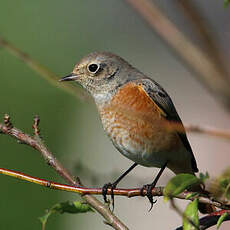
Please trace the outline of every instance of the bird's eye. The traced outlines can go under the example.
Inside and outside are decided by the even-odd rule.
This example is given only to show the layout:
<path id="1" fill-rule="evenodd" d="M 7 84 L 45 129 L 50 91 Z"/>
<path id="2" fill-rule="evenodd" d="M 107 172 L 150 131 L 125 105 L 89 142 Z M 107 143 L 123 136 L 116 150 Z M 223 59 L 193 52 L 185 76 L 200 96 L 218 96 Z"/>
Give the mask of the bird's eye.
<path id="1" fill-rule="evenodd" d="M 97 64 L 90 64 L 88 67 L 88 71 L 92 73 L 96 73 L 98 70 L 99 69 L 99 65 Z"/>

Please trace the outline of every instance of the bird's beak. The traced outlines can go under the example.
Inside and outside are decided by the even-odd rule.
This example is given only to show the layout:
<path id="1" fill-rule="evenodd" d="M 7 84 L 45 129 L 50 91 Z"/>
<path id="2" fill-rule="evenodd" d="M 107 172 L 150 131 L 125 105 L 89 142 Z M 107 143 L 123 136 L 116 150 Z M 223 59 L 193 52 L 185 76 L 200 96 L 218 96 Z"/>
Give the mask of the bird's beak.
<path id="1" fill-rule="evenodd" d="M 59 80 L 60 82 L 65 81 L 73 81 L 77 79 L 77 75 L 76 75 L 73 73 L 70 74 L 64 77 Z"/>

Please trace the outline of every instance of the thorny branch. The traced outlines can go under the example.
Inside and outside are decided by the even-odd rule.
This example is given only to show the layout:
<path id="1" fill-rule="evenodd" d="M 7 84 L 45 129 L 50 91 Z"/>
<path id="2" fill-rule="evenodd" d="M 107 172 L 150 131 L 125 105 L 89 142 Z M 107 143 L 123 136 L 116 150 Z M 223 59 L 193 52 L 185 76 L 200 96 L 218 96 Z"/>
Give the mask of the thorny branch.
<path id="1" fill-rule="evenodd" d="M 9 115 L 6 114 L 4 117 L 4 124 L 0 124 L 0 133 L 9 135 L 9 136 L 13 137 L 22 143 L 26 144 L 30 146 L 39 151 L 47 163 L 69 184 L 74 187 L 81 187 L 80 179 L 75 179 L 62 165 L 53 155 L 47 148 L 43 143 L 39 135 L 40 132 L 38 128 L 39 118 L 35 117 L 33 126 L 35 135 L 31 136 L 14 127 L 11 122 Z M 129 228 L 123 223 L 111 212 L 109 208 L 94 197 L 86 194 L 83 197 L 87 203 L 99 213 L 103 216 L 107 224 L 118 230 L 126 230 Z M 23 173 L 20 177 L 18 174 L 18 178 L 23 178 Z M 49 182 L 47 182 L 46 187 L 49 187 Z M 8 170 L 8 175 L 10 174 Z"/>
<path id="2" fill-rule="evenodd" d="M 18 172 L 1 168 L 0 173 L 6 175 L 11 176 L 16 178 L 34 183 L 47 187 L 54 189 L 62 190 L 81 194 L 88 204 L 92 206 L 96 210 L 105 218 L 107 224 L 111 225 L 115 229 L 128 229 L 110 210 L 109 208 L 104 205 L 94 197 L 91 195 L 94 194 L 98 195 L 103 193 L 101 188 L 87 188 L 82 185 L 79 179 L 75 180 L 73 177 L 61 164 L 46 147 L 43 143 L 40 137 L 40 130 L 38 126 L 40 121 L 39 117 L 35 116 L 33 125 L 34 135 L 35 136 L 31 136 L 14 127 L 10 120 L 10 116 L 6 114 L 4 117 L 4 124 L 0 123 L 0 133 L 8 135 L 16 139 L 22 143 L 26 144 L 30 146 L 39 151 L 45 160 L 50 166 L 56 170 L 59 175 L 67 181 L 71 185 L 60 184 L 53 182 L 34 177 Z M 127 197 L 141 196 L 141 188 L 129 189 L 120 189 L 118 188 L 113 191 L 114 195 L 126 196 Z M 226 204 L 223 202 L 204 196 L 199 196 L 199 202 L 204 203 L 210 204 L 222 209 L 230 209 L 230 205 Z M 153 196 L 163 196 L 163 187 L 158 187 L 152 190 Z M 194 128 L 193 126 L 193 131 L 206 133 L 210 134 L 210 130 L 199 128 Z M 175 197 L 181 199 L 186 199 L 189 193 L 185 191 L 177 196 Z M 216 134 L 213 128 L 211 135 L 226 137 L 220 130 Z M 108 188 L 108 194 L 111 194 L 111 190 Z M 142 192 L 145 196 L 146 191 Z M 190 200 L 195 199 L 191 197 Z"/>
<path id="3" fill-rule="evenodd" d="M 44 186 L 48 188 L 53 189 L 61 190 L 69 192 L 73 192 L 81 194 L 101 194 L 103 189 L 99 188 L 90 188 L 74 186 L 66 185 L 53 182 L 38 178 L 34 177 L 18 172 L 11 170 L 0 168 L 0 174 L 7 175 L 15 178 Z M 206 197 L 199 197 L 199 202 L 211 204 L 219 208 L 224 208 L 225 210 L 218 211 L 201 218 L 199 221 L 200 225 L 199 229 L 203 230 L 215 225 L 220 217 L 224 212 L 229 214 L 224 221 L 230 221 L 230 210 L 230 206 L 223 205 L 216 201 L 211 200 Z M 129 197 L 140 196 L 140 189 L 114 189 L 114 194 L 117 195 L 125 196 Z M 152 190 L 152 196 L 163 196 L 163 187 L 157 187 Z M 179 195 L 175 198 L 186 199 L 191 192 L 184 192 Z M 175 230 L 182 230 L 184 227 L 179 227 Z M 111 195 L 111 189 L 108 190 L 108 195 Z M 184 214 L 179 211 L 180 216 Z M 192 196 L 189 200 L 193 200 Z M 176 205 L 173 202 L 172 205 Z"/>
<path id="4" fill-rule="evenodd" d="M 35 177 L 33 177 L 23 173 L 7 169 L 0 168 L 0 174 L 6 175 L 22 180 L 37 184 L 46 187 L 57 190 L 59 190 L 76 193 L 83 195 L 89 194 L 94 195 L 102 195 L 102 188 L 91 188 L 80 186 L 73 186 L 54 182 Z M 220 201 L 214 199 L 204 195 L 200 195 L 199 197 L 195 196 L 189 196 L 193 193 L 191 192 L 185 191 L 180 194 L 174 197 L 180 199 L 184 199 L 193 201 L 194 199 L 198 198 L 199 202 L 209 204 L 221 209 L 230 210 L 230 205 L 228 204 L 224 204 L 224 202 Z M 132 188 L 128 189 L 116 188 L 113 190 L 113 194 L 119 196 L 124 196 L 130 198 L 139 196 L 146 195 L 146 190 L 144 190 L 142 194 L 141 189 L 143 188 Z M 160 197 L 163 196 L 163 191 L 164 187 L 155 187 L 152 191 L 152 195 L 156 197 Z M 107 195 L 111 195 L 111 189 L 108 189 Z"/>

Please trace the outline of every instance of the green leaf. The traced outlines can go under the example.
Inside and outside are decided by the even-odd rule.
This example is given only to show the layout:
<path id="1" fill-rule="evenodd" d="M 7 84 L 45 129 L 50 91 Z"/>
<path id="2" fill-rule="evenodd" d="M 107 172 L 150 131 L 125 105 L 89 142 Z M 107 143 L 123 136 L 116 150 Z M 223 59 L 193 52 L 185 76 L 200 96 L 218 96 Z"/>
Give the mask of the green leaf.
<path id="1" fill-rule="evenodd" d="M 183 230 L 196 230 L 198 228 L 199 230 L 199 224 L 198 207 L 198 199 L 195 199 L 195 200 L 189 203 L 186 208 L 184 213 L 183 222 Z"/>
<path id="2" fill-rule="evenodd" d="M 229 201 L 230 199 L 230 185 L 229 183 L 225 191 L 225 196 Z"/>
<path id="3" fill-rule="evenodd" d="M 93 209 L 87 204 L 81 201 L 69 202 L 71 201 L 67 201 L 65 202 L 64 202 L 56 204 L 48 210 L 47 211 L 45 215 L 39 218 L 39 219 L 42 224 L 42 230 L 45 230 L 45 227 L 48 219 L 51 214 L 56 213 L 60 213 L 60 214 L 64 213 L 68 213 L 75 214 L 80 213 L 93 212 Z"/>
<path id="4" fill-rule="evenodd" d="M 39 218 L 40 221 L 42 225 L 42 230 L 45 230 L 45 228 L 47 221 L 49 217 L 53 212 L 49 211 L 48 211 L 47 212 L 44 216 L 40 217 Z"/>
<path id="5" fill-rule="evenodd" d="M 218 220 L 217 225 L 217 229 L 219 229 L 221 225 L 228 215 L 228 213 L 223 213 L 225 214 L 222 214 Z"/>
<path id="6" fill-rule="evenodd" d="M 201 183 L 201 180 L 195 176 L 191 174 L 178 174 L 170 180 L 166 186 L 163 191 L 164 196 L 164 200 L 166 201 L 170 198 L 179 194 L 185 190 L 193 185 Z"/>
<path id="7" fill-rule="evenodd" d="M 71 201 L 67 201 L 65 202 L 64 202 L 54 205 L 52 209 L 62 214 L 63 213 L 70 213 L 74 214 L 79 213 L 83 213 L 91 211 L 93 211 L 88 204 L 84 203 L 80 201 L 70 202 Z"/>
<path id="8" fill-rule="evenodd" d="M 200 194 L 197 192 L 193 192 L 195 193 L 191 193 L 187 195 L 186 195 L 185 199 L 190 199 Z"/>
<path id="9" fill-rule="evenodd" d="M 207 171 L 205 174 L 201 173 L 199 175 L 200 180 L 201 180 L 204 184 L 205 180 L 209 179 L 209 175 Z"/>
<path id="10" fill-rule="evenodd" d="M 215 197 L 220 198 L 228 198 L 226 199 L 230 200 L 230 167 L 226 168 L 223 173 L 214 180 L 212 181 L 211 188 L 211 192 Z"/>

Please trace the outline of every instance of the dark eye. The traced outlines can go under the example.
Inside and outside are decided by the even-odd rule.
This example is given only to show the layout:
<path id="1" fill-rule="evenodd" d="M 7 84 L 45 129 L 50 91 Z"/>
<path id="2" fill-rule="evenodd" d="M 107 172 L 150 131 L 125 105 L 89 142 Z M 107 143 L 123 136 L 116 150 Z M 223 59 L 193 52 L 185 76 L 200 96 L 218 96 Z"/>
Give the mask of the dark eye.
<path id="1" fill-rule="evenodd" d="M 88 67 L 89 72 L 94 73 L 96 73 L 99 68 L 99 65 L 95 64 L 90 64 Z"/>

